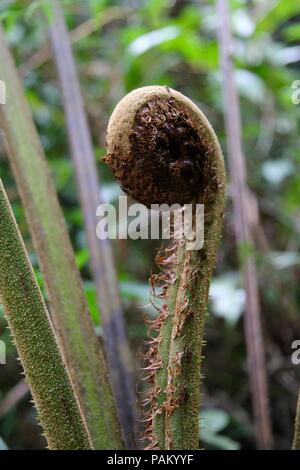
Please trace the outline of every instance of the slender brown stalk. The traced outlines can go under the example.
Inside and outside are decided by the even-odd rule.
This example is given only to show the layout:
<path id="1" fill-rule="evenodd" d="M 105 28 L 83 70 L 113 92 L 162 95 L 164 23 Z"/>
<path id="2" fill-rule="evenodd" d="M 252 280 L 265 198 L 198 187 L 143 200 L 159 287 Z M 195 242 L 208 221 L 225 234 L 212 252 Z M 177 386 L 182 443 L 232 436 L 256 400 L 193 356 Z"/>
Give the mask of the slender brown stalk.
<path id="1" fill-rule="evenodd" d="M 118 286 L 110 240 L 98 240 L 96 233 L 96 227 L 97 223 L 96 210 L 101 201 L 99 180 L 93 150 L 91 137 L 88 126 L 76 68 L 62 10 L 56 0 L 52 0 L 54 12 L 54 20 L 50 28 L 50 34 L 54 57 L 62 89 L 64 106 L 68 127 L 69 140 L 76 173 L 80 199 L 84 215 L 86 237 L 90 252 L 90 259 L 93 277 L 95 284 L 98 304 L 101 312 L 101 317 L 104 334 L 104 341 L 112 385 L 116 399 L 126 447 L 132 447 L 133 441 L 135 418 L 135 390 L 133 378 L 133 362 L 130 352 Z"/>
<path id="2" fill-rule="evenodd" d="M 241 260 L 244 276 L 244 282 L 246 293 L 245 335 L 248 354 L 248 361 L 253 409 L 255 422 L 257 447 L 265 449 L 269 449 L 272 445 L 272 436 L 268 402 L 268 396 L 267 377 L 260 312 L 260 307 L 256 266 L 253 254 L 253 237 L 251 227 L 251 215 L 248 208 L 249 191 L 247 185 L 246 165 L 242 147 L 241 122 L 238 97 L 234 79 L 234 68 L 232 60 L 233 47 L 230 26 L 229 6 L 227 0 L 218 0 L 218 16 L 220 20 L 219 34 L 222 74 L 226 128 L 228 137 L 228 146 L 229 166 L 233 189 L 234 215 L 236 237 L 240 250 L 248 251 Z"/>
<path id="3" fill-rule="evenodd" d="M 50 302 L 50 311 L 58 338 L 85 417 L 96 448 L 122 448 L 122 443 L 114 400 L 111 392 L 104 355 L 94 330 L 65 223 L 43 150 L 26 101 L 13 59 L 6 45 L 3 31 L 0 26 L 0 79 L 6 83 L 6 104 L 0 106 L 0 118 L 7 146 L 9 157 L 23 204 L 30 230 L 39 260 Z"/>

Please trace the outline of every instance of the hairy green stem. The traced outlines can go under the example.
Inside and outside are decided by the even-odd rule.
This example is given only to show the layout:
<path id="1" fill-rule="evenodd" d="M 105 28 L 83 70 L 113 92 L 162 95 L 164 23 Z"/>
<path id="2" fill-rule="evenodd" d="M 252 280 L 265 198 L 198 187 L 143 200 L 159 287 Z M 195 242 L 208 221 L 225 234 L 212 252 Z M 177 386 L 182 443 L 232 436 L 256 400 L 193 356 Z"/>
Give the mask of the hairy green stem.
<path id="1" fill-rule="evenodd" d="M 90 263 L 92 275 L 95 285 L 98 306 L 101 313 L 101 325 L 103 329 L 103 339 L 113 391 L 115 398 L 124 440 L 127 448 L 132 448 L 134 444 L 134 427 L 136 423 L 136 411 L 135 406 L 136 400 L 134 382 L 134 362 L 130 352 L 120 297 L 111 244 L 109 239 L 99 241 L 95 228 L 98 221 L 97 214 L 97 207 L 102 203 L 100 191 L 100 184 L 93 149 L 91 136 L 89 130 L 74 59 L 71 48 L 69 36 L 64 19 L 62 8 L 57 0 L 52 0 L 53 12 L 53 21 L 50 28 L 50 34 L 54 58 L 62 90 L 63 101 L 68 127 L 68 132 L 74 166 L 76 174 L 80 201 L 84 217 L 86 238 L 90 253 Z"/>
<path id="2" fill-rule="evenodd" d="M 209 287 L 222 228 L 225 197 L 225 177 L 223 159 L 219 145 L 211 127 L 203 115 L 199 113 L 199 119 L 207 128 L 201 127 L 201 135 L 210 151 L 207 155 L 207 166 L 214 171 L 210 171 L 212 180 L 208 179 L 203 193 L 198 199 L 198 203 L 204 204 L 204 243 L 202 248 L 198 250 L 187 250 L 185 245 L 174 242 L 173 250 L 174 260 L 168 265 L 168 272 L 173 280 L 168 286 L 164 299 L 166 307 L 161 328 L 158 333 L 159 343 L 157 358 L 161 361 L 162 366 L 155 375 L 153 389 L 151 409 L 153 421 L 153 432 L 151 445 L 157 446 L 161 449 L 199 449 L 199 417 L 201 365 L 204 330 L 207 310 Z M 165 256 L 169 257 L 170 250 Z"/>
<path id="3" fill-rule="evenodd" d="M 105 358 L 94 330 L 68 234 L 56 193 L 43 150 L 27 103 L 25 99 L 20 81 L 10 53 L 6 45 L 3 31 L 0 26 L 0 79 L 6 83 L 6 104 L 0 106 L 0 124 L 3 128 L 9 156 L 39 260 L 50 302 L 50 312 L 62 351 L 96 449 L 118 449 L 123 447 L 115 405 L 110 386 Z"/>
<path id="4" fill-rule="evenodd" d="M 209 285 L 220 235 L 220 229 L 222 221 L 223 200 L 217 197 L 217 205 L 207 217 L 204 223 L 210 226 L 206 229 L 204 247 L 200 250 L 186 250 L 185 246 L 175 246 L 176 259 L 173 267 L 168 268 L 174 273 L 175 283 L 169 286 L 165 296 L 168 314 L 159 333 L 160 343 L 158 350 L 158 356 L 162 362 L 162 367 L 155 378 L 153 400 L 152 405 L 154 414 L 153 418 L 154 424 L 153 431 L 155 445 L 162 449 L 199 449 L 199 416 L 201 361 L 204 329 L 207 312 Z M 160 391 L 156 397 L 157 389 Z"/>
<path id="5" fill-rule="evenodd" d="M 0 179 L 0 294 L 7 320 L 25 372 L 45 435 L 50 449 L 91 449 L 92 445 L 64 363 L 61 355 L 44 301 L 36 280 L 24 245 L 2 184 Z"/>
<path id="6" fill-rule="evenodd" d="M 151 328 L 155 333 L 150 337 L 146 371 L 147 377 L 151 385 L 145 398 L 147 427 L 145 437 L 148 442 L 148 448 L 171 449 L 197 449 L 199 445 L 199 420 L 201 360 L 204 328 L 207 309 L 209 286 L 221 234 L 225 201 L 225 173 L 223 157 L 216 135 L 206 118 L 193 102 L 181 94 L 167 87 L 154 86 L 141 88 L 130 93 L 117 106 L 109 122 L 107 137 L 107 155 L 105 159 L 127 193 L 148 206 L 167 203 L 171 205 L 179 202 L 188 211 L 187 204 L 192 203 L 193 212 L 192 231 L 202 231 L 197 222 L 199 204 L 204 205 L 204 243 L 192 246 L 184 236 L 178 241 L 177 233 L 178 227 L 174 223 L 174 239 L 172 245 L 157 256 L 157 263 L 162 269 L 162 274 L 151 276 L 150 283 L 159 298 L 163 300 L 158 316 L 152 323 Z M 200 233 L 196 233 L 196 240 L 200 243 Z"/>

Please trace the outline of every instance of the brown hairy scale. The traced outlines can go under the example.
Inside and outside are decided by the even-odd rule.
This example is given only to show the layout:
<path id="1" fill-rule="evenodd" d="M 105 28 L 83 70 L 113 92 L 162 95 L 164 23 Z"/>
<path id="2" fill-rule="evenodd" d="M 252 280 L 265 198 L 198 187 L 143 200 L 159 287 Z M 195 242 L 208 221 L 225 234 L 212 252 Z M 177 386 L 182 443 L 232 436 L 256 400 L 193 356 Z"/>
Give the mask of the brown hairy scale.
<path id="1" fill-rule="evenodd" d="M 177 203 L 181 205 L 191 202 L 204 185 L 203 164 L 205 157 L 204 147 L 195 129 L 185 114 L 178 106 L 174 97 L 154 97 L 139 108 L 135 114 L 129 136 L 130 147 L 129 154 L 126 159 L 118 159 L 118 148 L 107 155 L 104 159 L 110 166 L 114 174 L 119 181 L 124 191 L 138 201 L 146 205 L 165 203 L 171 205 Z"/>
<path id="2" fill-rule="evenodd" d="M 187 352 L 179 353 L 177 357 L 177 362 L 168 367 L 168 379 L 167 386 L 165 390 L 166 398 L 163 404 L 160 407 L 157 402 L 157 398 L 163 390 L 155 384 L 155 377 L 157 372 L 162 366 L 162 360 L 159 353 L 159 349 L 162 338 L 161 333 L 162 327 L 170 313 L 166 301 L 168 286 L 172 285 L 176 280 L 176 276 L 174 269 L 177 263 L 176 253 L 178 243 L 174 240 L 172 244 L 168 247 L 159 251 L 155 259 L 156 264 L 161 272 L 158 274 L 151 274 L 149 282 L 152 299 L 152 304 L 158 309 L 158 314 L 155 320 L 145 320 L 149 327 L 148 334 L 148 341 L 145 342 L 149 349 L 144 356 L 146 364 L 144 380 L 149 383 L 149 387 L 144 393 L 144 399 L 141 403 L 144 409 L 144 418 L 145 428 L 140 440 L 147 443 L 146 450 L 152 450 L 159 449 L 157 440 L 154 431 L 154 416 L 166 413 L 169 417 L 179 405 L 180 401 L 186 399 L 187 394 L 186 390 L 180 390 L 178 398 L 175 398 L 176 389 L 173 384 L 173 378 L 181 373 L 182 363 Z M 155 299 L 161 299 L 163 302 L 159 309 L 155 304 Z M 169 443 L 168 448 L 171 448 L 171 439 L 167 431 L 166 438 Z"/>

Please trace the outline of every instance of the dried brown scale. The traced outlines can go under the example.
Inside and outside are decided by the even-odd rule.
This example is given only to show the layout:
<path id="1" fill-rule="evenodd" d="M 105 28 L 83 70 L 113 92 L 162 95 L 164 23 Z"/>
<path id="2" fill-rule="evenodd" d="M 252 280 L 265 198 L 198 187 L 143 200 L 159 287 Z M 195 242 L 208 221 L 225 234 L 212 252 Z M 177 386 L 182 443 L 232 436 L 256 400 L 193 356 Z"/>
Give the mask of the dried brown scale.
<path id="1" fill-rule="evenodd" d="M 169 417 L 180 402 L 179 399 L 174 399 L 175 388 L 171 383 L 173 375 L 180 374 L 180 370 L 172 371 L 168 370 L 168 384 L 165 391 L 166 395 L 166 399 L 160 408 L 156 401 L 157 396 L 161 393 L 161 388 L 152 386 L 146 392 L 147 400 L 142 404 L 145 409 L 144 414 L 147 418 L 145 422 L 147 425 L 142 438 L 148 442 L 147 450 L 153 450 L 158 449 L 157 444 L 158 443 L 154 433 L 154 419 L 159 414 L 166 413 Z M 165 250 L 161 249 L 158 253 L 155 259 L 157 266 L 164 271 L 157 275 L 152 275 L 150 283 L 151 287 L 151 292 L 153 297 L 165 300 L 167 292 L 166 288 L 173 273 L 169 270 L 173 268 L 176 263 L 177 259 L 172 255 L 176 253 L 178 243 L 175 241 L 172 245 Z M 159 353 L 158 348 L 161 338 L 160 333 L 163 325 L 169 313 L 167 304 L 165 302 L 159 310 L 159 314 L 155 320 L 150 322 L 151 324 L 148 333 L 148 338 L 152 330 L 158 335 L 149 342 L 149 349 L 144 358 L 148 364 L 158 359 L 160 364 L 162 363 Z M 156 289 L 161 289 L 161 282 L 164 282 L 166 287 L 163 292 L 157 294 Z M 171 449 L 171 438 L 168 432 L 166 438 L 169 443 Z M 147 381 L 152 385 L 152 381 Z M 151 379 L 154 377 L 151 374 Z"/>

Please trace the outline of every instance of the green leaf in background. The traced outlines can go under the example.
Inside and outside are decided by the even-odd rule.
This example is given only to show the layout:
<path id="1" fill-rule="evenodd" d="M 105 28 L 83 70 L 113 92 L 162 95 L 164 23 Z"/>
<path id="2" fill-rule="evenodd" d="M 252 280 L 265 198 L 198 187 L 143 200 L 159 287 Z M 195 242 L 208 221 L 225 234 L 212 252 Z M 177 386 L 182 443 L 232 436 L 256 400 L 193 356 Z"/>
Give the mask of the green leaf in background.
<path id="1" fill-rule="evenodd" d="M 255 25 L 249 13 L 246 9 L 237 9 L 236 10 L 232 12 L 232 27 L 234 32 L 238 35 L 245 38 L 251 36 L 254 31 L 255 27 Z"/>
<path id="2" fill-rule="evenodd" d="M 240 285 L 240 275 L 236 272 L 227 272 L 227 273 L 214 277 L 210 289 L 211 308 L 212 312 L 215 316 L 223 318 L 229 326 L 234 326 L 238 321 L 244 310 L 246 297 L 244 289 Z"/>
<path id="3" fill-rule="evenodd" d="M 76 262 L 77 266 L 79 269 L 80 270 L 87 265 L 90 256 L 89 253 L 88 249 L 85 248 L 78 251 L 77 250 L 76 257 Z"/>
<path id="4" fill-rule="evenodd" d="M 218 50 L 215 42 L 202 41 L 198 35 L 194 33 L 185 34 L 185 32 L 183 32 L 171 41 L 161 44 L 161 47 L 164 52 L 179 52 L 185 60 L 201 70 L 201 68 L 209 70 L 215 69 L 218 63 Z"/>
<path id="5" fill-rule="evenodd" d="M 204 434 L 202 431 L 202 438 L 203 442 L 215 448 L 215 449 L 224 450 L 238 450 L 240 449 L 240 445 L 235 441 L 228 437 L 221 435 L 206 433 L 204 430 Z"/>
<path id="6" fill-rule="evenodd" d="M 131 301 L 133 300 L 137 302 L 137 306 L 141 311 L 141 313 L 147 313 L 150 317 L 154 317 L 157 315 L 157 311 L 149 301 L 150 294 L 149 285 L 148 283 L 144 283 L 126 280 L 127 281 L 121 281 L 120 285 L 121 289 L 121 293 L 123 298 Z M 159 306 L 159 299 L 155 299 L 155 304 Z"/>
<path id="7" fill-rule="evenodd" d="M 223 410 L 215 408 L 210 408 L 212 409 L 207 409 L 202 411 L 201 416 L 201 425 L 210 432 L 215 434 L 223 430 L 228 425 L 230 417 L 229 417 L 228 413 L 227 413 Z"/>
<path id="8" fill-rule="evenodd" d="M 51 20 L 53 16 L 53 12 L 51 2 L 48 0 L 36 0 L 32 2 L 31 2 L 26 11 L 25 17 L 28 22 L 37 10 L 42 10 L 43 14 L 47 16 L 49 20 Z"/>
<path id="9" fill-rule="evenodd" d="M 298 63 L 300 60 L 300 48 L 299 44 L 294 46 L 286 47 L 278 47 L 276 51 L 274 51 L 273 58 L 273 62 L 274 60 L 276 64 L 281 65 L 285 65 L 289 64 Z"/>
<path id="10" fill-rule="evenodd" d="M 243 69 L 237 69 L 235 75 L 236 83 L 238 88 L 239 94 L 255 104 L 263 104 L 265 100 L 266 92 L 266 88 L 263 80 L 256 74 L 247 70 Z"/>
<path id="11" fill-rule="evenodd" d="M 99 15 L 107 5 L 107 0 L 88 0 L 89 7 L 91 14 L 92 18 L 97 18 Z"/>
<path id="12" fill-rule="evenodd" d="M 212 409 L 203 410 L 200 415 L 200 439 L 203 443 L 213 447 L 213 448 L 223 450 L 238 450 L 240 447 L 239 443 L 228 437 L 224 435 L 218 433 L 224 430 L 228 426 L 230 419 L 230 415 L 223 410 L 214 408 L 210 408 Z"/>
<path id="13" fill-rule="evenodd" d="M 281 23 L 287 20 L 294 15 L 299 14 L 299 6 L 298 2 L 283 0 L 276 0 L 271 3 L 269 8 L 266 12 L 262 14 L 261 18 L 257 21 L 255 30 L 255 34 L 265 34 L 268 32 L 274 32 Z"/>
<path id="14" fill-rule="evenodd" d="M 295 168 L 292 161 L 287 159 L 273 160 L 275 159 L 266 161 L 262 165 L 262 173 L 264 177 L 267 181 L 273 185 L 277 185 L 281 183 L 284 179 L 291 175 L 294 172 Z"/>
<path id="15" fill-rule="evenodd" d="M 161 44 L 167 41 L 169 41 L 179 36 L 180 34 L 180 29 L 174 26 L 169 26 L 164 28 L 152 31 L 144 34 L 138 37 L 131 42 L 128 47 L 128 51 L 131 55 L 136 57 L 146 52 L 152 48 Z"/>
<path id="16" fill-rule="evenodd" d="M 267 254 L 267 258 L 274 268 L 278 269 L 276 270 L 286 269 L 300 265 L 300 255 L 298 252 L 292 251 L 281 252 L 269 251 Z"/>
<path id="17" fill-rule="evenodd" d="M 292 41 L 291 42 L 300 40 L 300 24 L 296 24 L 289 25 L 286 27 L 284 29 L 282 33 L 284 38 L 288 41 Z"/>
<path id="18" fill-rule="evenodd" d="M 169 6 L 169 1 L 167 0 L 150 0 L 146 2 L 145 2 L 141 9 L 141 14 L 150 25 L 154 27 L 159 27 L 163 18 L 164 18 L 164 13 L 167 9 Z"/>

